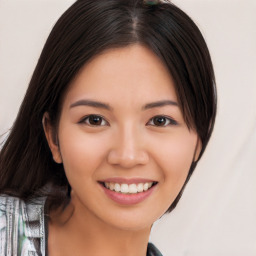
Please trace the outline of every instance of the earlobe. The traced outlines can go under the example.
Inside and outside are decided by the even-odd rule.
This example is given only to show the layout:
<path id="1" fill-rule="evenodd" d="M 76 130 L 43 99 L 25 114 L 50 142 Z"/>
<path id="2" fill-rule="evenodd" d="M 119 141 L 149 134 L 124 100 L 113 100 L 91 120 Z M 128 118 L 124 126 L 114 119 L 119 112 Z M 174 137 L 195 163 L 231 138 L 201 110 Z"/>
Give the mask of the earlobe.
<path id="1" fill-rule="evenodd" d="M 50 149 L 52 153 L 53 158 L 56 163 L 62 163 L 62 159 L 60 151 L 59 146 L 58 140 L 56 132 L 54 128 L 51 124 L 50 120 L 49 115 L 48 113 L 44 113 L 42 121 L 44 132 Z"/>

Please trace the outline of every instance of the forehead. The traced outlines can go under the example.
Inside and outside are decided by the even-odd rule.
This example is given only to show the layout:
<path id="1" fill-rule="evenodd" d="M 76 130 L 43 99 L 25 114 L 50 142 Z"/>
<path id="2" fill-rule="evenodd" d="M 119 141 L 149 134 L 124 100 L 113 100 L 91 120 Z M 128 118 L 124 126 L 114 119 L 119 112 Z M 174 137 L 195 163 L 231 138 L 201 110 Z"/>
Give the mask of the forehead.
<path id="1" fill-rule="evenodd" d="M 167 99 L 177 101 L 174 82 L 171 75 L 166 67 L 162 62 L 151 50 L 144 46 L 138 44 L 121 48 L 110 49 L 96 56 L 82 68 L 70 85 L 65 98 L 68 102 L 76 100 L 83 97 L 92 98 L 96 97 L 106 101 L 114 101 L 114 99 L 127 99 L 127 103 L 130 104 L 134 101 L 143 103 L 144 101 L 161 100 Z"/>

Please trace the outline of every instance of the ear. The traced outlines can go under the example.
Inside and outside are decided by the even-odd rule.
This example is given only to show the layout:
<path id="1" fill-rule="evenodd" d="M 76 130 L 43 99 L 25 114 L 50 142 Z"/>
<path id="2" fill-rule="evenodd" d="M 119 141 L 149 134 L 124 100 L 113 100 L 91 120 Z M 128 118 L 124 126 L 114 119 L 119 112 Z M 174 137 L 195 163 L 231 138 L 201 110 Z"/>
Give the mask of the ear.
<path id="1" fill-rule="evenodd" d="M 197 140 L 194 156 L 194 161 L 193 159 L 194 162 L 198 161 L 202 148 L 202 143 L 199 137 L 197 135 Z"/>
<path id="2" fill-rule="evenodd" d="M 62 159 L 59 147 L 58 139 L 57 134 L 54 128 L 51 124 L 48 112 L 44 113 L 42 121 L 44 131 L 49 147 L 52 153 L 53 158 L 56 163 L 62 163 Z"/>

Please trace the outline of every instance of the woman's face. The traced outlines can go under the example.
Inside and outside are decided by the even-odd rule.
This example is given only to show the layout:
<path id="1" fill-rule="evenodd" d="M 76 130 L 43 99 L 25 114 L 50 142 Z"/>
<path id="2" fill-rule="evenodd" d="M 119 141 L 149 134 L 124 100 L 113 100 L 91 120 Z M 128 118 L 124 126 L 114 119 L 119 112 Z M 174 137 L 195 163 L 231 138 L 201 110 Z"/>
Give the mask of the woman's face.
<path id="1" fill-rule="evenodd" d="M 187 128 L 178 104 L 173 80 L 166 68 L 159 59 L 148 48 L 138 45 L 109 50 L 96 57 L 84 67 L 70 86 L 64 99 L 58 130 L 59 150 L 52 140 L 48 139 L 54 158 L 58 162 L 63 162 L 66 175 L 72 188 L 72 201 L 78 213 L 84 214 L 114 227 L 127 230 L 136 230 L 149 227 L 167 210 L 178 194 L 186 178 L 195 153 L 196 159 L 201 148 L 196 148 L 197 142 L 197 135 L 194 131 Z"/>

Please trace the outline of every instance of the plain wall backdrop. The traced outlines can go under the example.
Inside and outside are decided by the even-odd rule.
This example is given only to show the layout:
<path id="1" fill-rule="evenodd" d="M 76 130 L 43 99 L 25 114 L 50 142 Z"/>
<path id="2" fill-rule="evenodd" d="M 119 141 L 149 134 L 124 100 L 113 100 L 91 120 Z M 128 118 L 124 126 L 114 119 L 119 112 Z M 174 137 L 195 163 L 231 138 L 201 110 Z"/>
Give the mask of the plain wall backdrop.
<path id="1" fill-rule="evenodd" d="M 153 227 L 151 241 L 167 256 L 256 256 L 256 66 L 255 62 L 256 56 L 256 0 L 174 0 L 173 2 L 190 15 L 202 31 L 208 44 L 212 57 L 216 75 L 218 92 L 218 110 L 216 124 L 212 139 L 206 151 L 190 181 L 178 206 L 172 213 L 161 218 Z M 38 58 L 49 32 L 58 18 L 74 1 L 68 0 L 0 0 L 0 134 L 5 133 L 11 127 L 17 113 Z"/>

